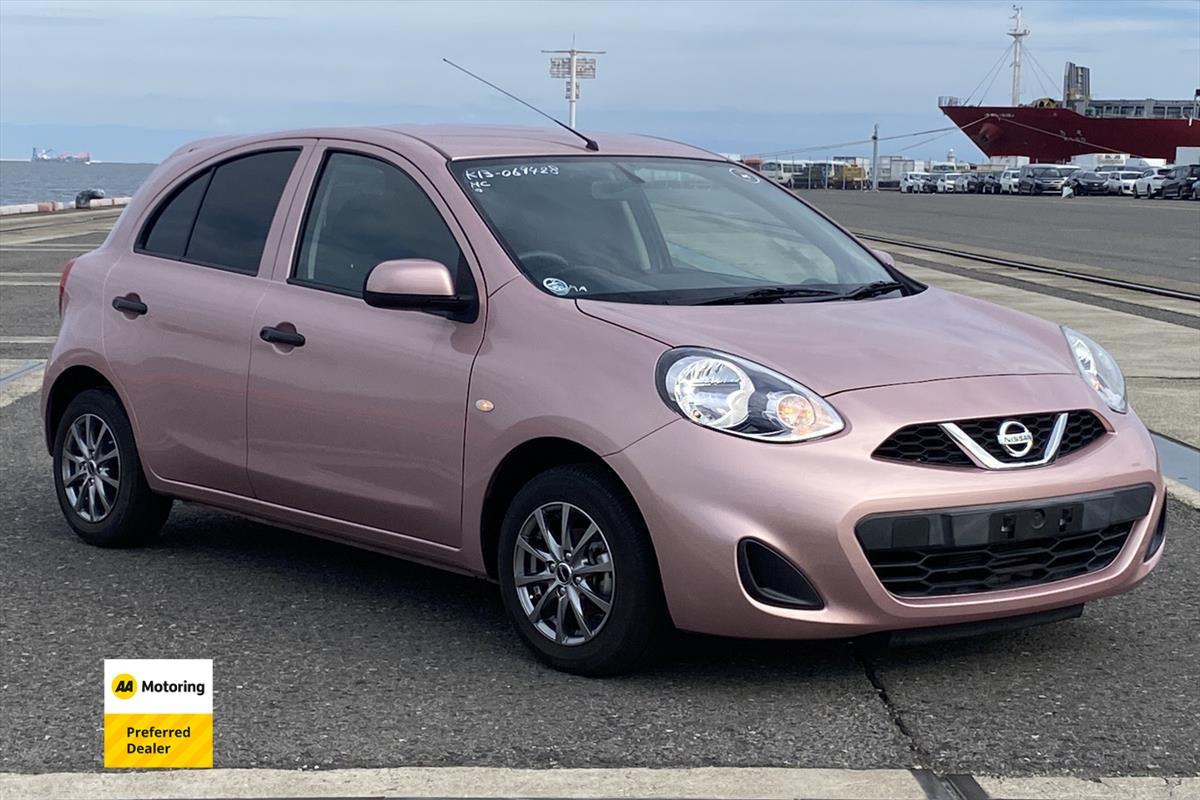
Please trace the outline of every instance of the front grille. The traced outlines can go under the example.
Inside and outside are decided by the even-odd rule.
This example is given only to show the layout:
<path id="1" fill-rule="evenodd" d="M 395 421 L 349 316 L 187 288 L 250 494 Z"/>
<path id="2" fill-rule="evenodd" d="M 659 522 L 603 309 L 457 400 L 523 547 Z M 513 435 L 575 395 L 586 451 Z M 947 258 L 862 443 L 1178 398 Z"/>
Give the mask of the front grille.
<path id="1" fill-rule="evenodd" d="M 882 459 L 939 465 L 970 467 L 974 464 L 966 455 L 937 424 L 908 426 L 896 432 L 875 450 L 874 457 Z"/>
<path id="2" fill-rule="evenodd" d="M 1052 430 L 1060 412 L 1056 413 L 1027 415 L 1011 417 L 998 417 L 960 421 L 956 423 L 960 429 L 982 447 L 994 458 L 1003 463 L 1018 463 L 1024 461 L 1033 461 L 1042 458 Z M 1025 456 L 1015 457 L 1006 452 L 997 440 L 1001 425 L 1008 420 L 1014 420 L 1025 426 L 1033 436 L 1033 446 Z"/>
<path id="3" fill-rule="evenodd" d="M 1097 571 L 1111 564 L 1124 546 L 1134 523 L 1126 522 L 1098 530 L 1083 532 L 1063 537 L 1048 537 L 965 547 L 932 546 L 867 550 L 867 557 L 880 581 L 892 594 L 905 597 L 925 597 L 964 594 L 1015 588 L 1060 580 Z"/>
<path id="4" fill-rule="evenodd" d="M 1021 463 L 1042 458 L 1056 420 L 1060 412 L 1008 417 L 996 417 L 952 421 L 1000 463 Z M 937 423 L 926 423 L 907 426 L 893 433 L 872 453 L 875 458 L 921 464 L 960 467 L 975 467 L 974 463 Z M 1106 430 L 1099 418 L 1090 410 L 1069 411 L 1063 438 L 1055 457 L 1080 450 L 1104 435 Z M 1028 428 L 1033 437 L 1033 446 L 1028 454 L 1019 458 L 1009 455 L 997 441 L 1000 426 L 1007 420 L 1016 420 Z"/>
<path id="5" fill-rule="evenodd" d="M 1074 411 L 1069 414 L 1063 438 L 1057 456 L 1063 456 L 1081 449 L 1103 436 L 1106 432 L 1104 425 L 1096 415 L 1089 411 Z"/>

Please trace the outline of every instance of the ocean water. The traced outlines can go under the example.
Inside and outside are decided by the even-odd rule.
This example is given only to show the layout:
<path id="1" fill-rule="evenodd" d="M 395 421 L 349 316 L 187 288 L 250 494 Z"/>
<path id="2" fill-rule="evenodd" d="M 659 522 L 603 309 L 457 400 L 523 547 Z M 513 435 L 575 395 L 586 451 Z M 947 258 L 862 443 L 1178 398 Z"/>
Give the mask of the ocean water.
<path id="1" fill-rule="evenodd" d="M 32 162 L 24 161 L 0 161 L 0 205 L 54 201 L 73 202 L 77 193 L 88 188 L 102 189 L 109 196 L 131 196 L 154 168 L 154 164 L 104 163 L 85 164 Z"/>

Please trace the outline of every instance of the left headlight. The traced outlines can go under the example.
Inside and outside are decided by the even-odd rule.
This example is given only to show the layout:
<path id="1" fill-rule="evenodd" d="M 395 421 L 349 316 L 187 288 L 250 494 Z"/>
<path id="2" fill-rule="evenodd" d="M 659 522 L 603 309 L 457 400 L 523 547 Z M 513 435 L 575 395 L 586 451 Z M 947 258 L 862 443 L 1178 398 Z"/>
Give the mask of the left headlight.
<path id="1" fill-rule="evenodd" d="M 1078 370 L 1083 378 L 1100 396 L 1111 409 L 1119 413 L 1125 413 L 1128 409 L 1125 379 L 1115 360 L 1107 351 L 1092 339 L 1064 325 L 1062 330 L 1076 362 Z"/>
<path id="2" fill-rule="evenodd" d="M 800 442 L 839 433 L 845 426 L 842 419 L 830 404 L 810 389 L 779 373 L 736 356 L 700 348 L 679 348 L 668 351 L 660 358 L 657 371 L 657 389 L 667 405 L 696 424 L 739 436 L 773 442 Z"/>

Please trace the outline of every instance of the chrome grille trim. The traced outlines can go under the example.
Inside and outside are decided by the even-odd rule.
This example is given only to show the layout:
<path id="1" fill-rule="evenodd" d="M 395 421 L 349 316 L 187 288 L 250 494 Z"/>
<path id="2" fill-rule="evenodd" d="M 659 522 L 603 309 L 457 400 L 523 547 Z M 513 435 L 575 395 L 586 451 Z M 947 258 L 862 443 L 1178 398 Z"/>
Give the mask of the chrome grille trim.
<path id="1" fill-rule="evenodd" d="M 998 460 L 989 453 L 955 423 L 941 423 L 940 427 L 962 450 L 980 468 L 991 470 L 1008 470 L 1042 466 L 1052 461 L 1058 453 L 1068 421 L 1068 411 L 1058 414 L 1046 445 L 1040 458 L 1028 461 L 1006 463 Z"/>

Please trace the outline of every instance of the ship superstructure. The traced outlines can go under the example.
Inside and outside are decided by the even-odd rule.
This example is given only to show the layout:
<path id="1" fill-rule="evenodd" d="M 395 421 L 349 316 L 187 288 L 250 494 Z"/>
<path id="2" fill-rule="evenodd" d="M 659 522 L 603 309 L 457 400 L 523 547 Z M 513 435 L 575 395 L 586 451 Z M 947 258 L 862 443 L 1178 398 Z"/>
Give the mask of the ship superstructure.
<path id="1" fill-rule="evenodd" d="M 1200 90 L 1189 100 L 1132 99 L 1098 99 L 1091 97 L 1090 68 L 1068 62 L 1065 67 L 1061 100 L 1045 97 L 1024 105 L 1020 103 L 1024 40 L 1031 32 L 1022 26 L 1020 7 L 1014 7 L 1013 28 L 1007 32 L 1012 38 L 1012 104 L 1008 106 L 973 105 L 956 97 L 939 97 L 939 108 L 988 156 L 1027 156 L 1034 162 L 1064 162 L 1079 154 L 1104 152 L 1173 160 L 1178 146 L 1200 146 Z"/>

